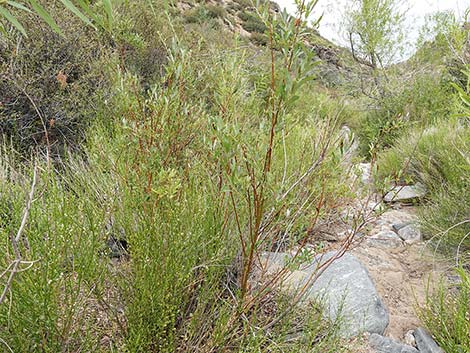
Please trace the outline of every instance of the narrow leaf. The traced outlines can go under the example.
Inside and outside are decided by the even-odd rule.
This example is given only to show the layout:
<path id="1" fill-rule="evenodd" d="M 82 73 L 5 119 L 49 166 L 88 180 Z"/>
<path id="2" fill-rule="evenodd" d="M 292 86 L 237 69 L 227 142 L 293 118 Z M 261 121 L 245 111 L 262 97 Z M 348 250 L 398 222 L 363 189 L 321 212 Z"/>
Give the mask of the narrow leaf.
<path id="1" fill-rule="evenodd" d="M 6 19 L 20 32 L 24 35 L 26 36 L 26 32 L 24 28 L 18 21 L 8 10 L 1 6 L 0 7 L 0 17 L 4 17 Z"/>
<path id="2" fill-rule="evenodd" d="M 76 0 L 76 1 L 88 17 L 91 18 L 96 21 L 99 22 L 99 19 L 95 12 L 93 11 L 87 3 L 86 1 L 80 0 Z"/>
<path id="3" fill-rule="evenodd" d="M 15 1 L 7 1 L 6 3 L 9 5 L 30 13 L 32 12 L 31 10 L 22 4 Z"/>
<path id="4" fill-rule="evenodd" d="M 113 20 L 112 5 L 111 0 L 103 0 L 104 9 L 105 9 L 108 19 L 109 28 L 111 31 L 111 28 Z"/>
<path id="5" fill-rule="evenodd" d="M 73 3 L 68 0 L 60 0 L 69 11 L 70 11 L 82 20 L 82 21 L 91 26 L 93 26 L 91 22 L 88 17 L 85 16 Z"/>
<path id="6" fill-rule="evenodd" d="M 1 22 L 0 24 L 0 32 L 6 36 L 7 34 L 6 30 L 5 29 L 3 24 Z"/>
<path id="7" fill-rule="evenodd" d="M 39 15 L 57 34 L 62 34 L 62 33 L 56 22 L 54 20 L 44 8 L 35 0 L 29 0 L 31 6 L 38 16 Z"/>

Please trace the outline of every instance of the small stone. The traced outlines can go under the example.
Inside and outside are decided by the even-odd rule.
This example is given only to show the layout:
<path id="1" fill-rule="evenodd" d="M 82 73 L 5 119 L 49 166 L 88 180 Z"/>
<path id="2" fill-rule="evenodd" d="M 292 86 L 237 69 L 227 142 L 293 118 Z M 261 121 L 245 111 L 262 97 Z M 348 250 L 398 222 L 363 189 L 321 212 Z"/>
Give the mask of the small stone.
<path id="1" fill-rule="evenodd" d="M 411 346 L 402 344 L 391 339 L 377 334 L 371 334 L 369 338 L 369 343 L 371 348 L 375 349 L 377 353 L 418 353 L 419 351 L 415 348 Z"/>
<path id="2" fill-rule="evenodd" d="M 416 341 L 413 333 L 415 332 L 413 330 L 409 330 L 405 335 L 404 339 L 406 344 L 410 345 L 411 346 L 416 347 Z"/>
<path id="3" fill-rule="evenodd" d="M 428 332 L 423 328 L 419 328 L 414 331 L 414 336 L 416 340 L 417 347 L 420 353 L 444 353 L 444 352 L 437 344 Z"/>
<path id="4" fill-rule="evenodd" d="M 398 235 L 405 243 L 410 244 L 417 243 L 421 241 L 422 241 L 422 236 L 421 232 L 419 228 L 416 224 L 408 224 L 398 230 Z"/>
<path id="5" fill-rule="evenodd" d="M 112 258 L 119 258 L 119 259 L 127 257 L 129 255 L 128 250 L 128 245 L 126 240 L 124 239 L 118 239 L 111 235 L 108 239 L 107 243 L 106 243 L 109 249 L 109 257 Z"/>
<path id="6" fill-rule="evenodd" d="M 372 173 L 371 168 L 371 163 L 359 163 L 358 166 L 359 172 L 360 170 L 361 179 L 362 183 L 366 185 L 371 183 L 372 177 L 371 178 Z"/>
<path id="7" fill-rule="evenodd" d="M 372 246 L 378 247 L 389 248 L 397 248 L 403 246 L 403 243 L 401 239 L 395 232 L 391 231 L 381 231 L 367 238 L 367 243 Z"/>
<path id="8" fill-rule="evenodd" d="M 426 189 L 422 184 L 418 183 L 414 185 L 401 186 L 397 186 L 387 193 L 384 198 L 384 202 L 389 203 L 400 202 L 407 203 L 411 203 L 421 200 L 426 194 Z"/>

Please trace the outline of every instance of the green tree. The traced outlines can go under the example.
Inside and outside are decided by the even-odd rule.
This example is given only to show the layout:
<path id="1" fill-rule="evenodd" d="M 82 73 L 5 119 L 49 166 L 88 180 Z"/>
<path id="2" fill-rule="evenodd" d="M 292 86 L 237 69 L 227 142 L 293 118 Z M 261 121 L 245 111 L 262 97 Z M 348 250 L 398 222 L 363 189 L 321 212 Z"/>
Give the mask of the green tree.
<path id="1" fill-rule="evenodd" d="M 437 12 L 427 16 L 425 24 L 421 29 L 417 44 L 419 54 L 421 59 L 431 60 L 434 62 L 441 62 L 444 58 L 455 67 L 453 71 L 461 72 L 470 61 L 470 6 L 464 13 L 463 18 L 457 18 L 455 14 L 451 11 L 447 11 Z M 466 77 L 461 76 L 462 82 L 466 82 Z"/>
<path id="2" fill-rule="evenodd" d="M 406 12 L 403 8 L 403 2 L 399 0 L 354 0 L 351 9 L 346 11 L 345 16 L 346 29 L 352 52 L 356 60 L 368 65 L 374 69 L 385 67 L 396 59 L 404 51 L 404 17 Z"/>

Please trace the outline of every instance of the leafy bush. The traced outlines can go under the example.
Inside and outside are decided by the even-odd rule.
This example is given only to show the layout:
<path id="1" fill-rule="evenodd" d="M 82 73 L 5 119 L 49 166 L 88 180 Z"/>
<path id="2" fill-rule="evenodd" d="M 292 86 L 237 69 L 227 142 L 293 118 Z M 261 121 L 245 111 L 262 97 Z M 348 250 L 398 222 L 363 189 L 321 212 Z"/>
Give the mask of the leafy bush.
<path id="1" fill-rule="evenodd" d="M 253 14 L 245 11 L 243 11 L 238 14 L 238 15 L 243 22 L 242 21 L 242 26 L 246 31 L 250 32 L 265 33 L 267 29 L 266 25 L 263 22 L 260 18 Z"/>
<path id="2" fill-rule="evenodd" d="M 0 163 L 9 167 L 0 185 L 0 205 L 6 205 L 0 225 L 1 269 L 8 269 L 15 260 L 15 245 L 8 236 L 20 225 L 31 169 L 39 170 L 39 179 L 20 247 L 25 261 L 8 290 L 8 299 L 0 305 L 0 336 L 15 351 L 124 351 L 135 352 L 286 351 L 337 352 L 341 350 L 334 326 L 322 319 L 321 311 L 316 308 L 306 315 L 291 308 L 292 300 L 279 297 L 273 284 L 253 284 L 250 277 L 262 252 L 271 249 L 284 233 L 286 247 L 299 245 L 315 222 L 338 204 L 345 191 L 336 186 L 344 176 L 338 146 L 334 138 L 337 128 L 335 111 L 299 103 L 297 91 L 310 91 L 314 68 L 303 42 L 306 30 L 300 25 L 298 36 L 280 55 L 292 55 L 292 64 L 285 58 L 241 45 L 232 37 L 230 46 L 221 45 L 226 37 L 210 40 L 213 33 L 196 24 L 190 33 L 176 24 L 167 22 L 166 16 L 155 12 L 143 1 L 123 3 L 116 17 L 116 38 L 100 37 L 105 43 L 95 51 L 110 49 L 103 89 L 95 92 L 103 104 L 92 105 L 94 117 L 80 146 L 81 154 L 64 153 L 57 170 L 47 162 L 37 161 L 37 169 L 29 164 L 7 163 L 2 153 Z M 145 53 L 157 49 L 151 74 L 143 81 L 142 67 L 147 62 Z M 294 23 L 280 16 L 272 26 L 286 26 L 285 33 L 293 33 Z M 121 257 L 111 260 L 108 255 L 115 255 L 109 244 L 116 239 L 123 247 Z M 293 322 L 297 331 L 306 331 L 305 340 L 290 340 Z M 64 79 L 61 75 L 51 94 L 57 99 Z M 89 116 L 88 106 L 72 105 L 79 115 Z M 90 104 L 90 98 L 79 96 L 80 100 Z M 84 33 L 85 43 L 92 34 Z"/>
<path id="3" fill-rule="evenodd" d="M 360 137 L 362 154 L 366 155 L 394 146 L 397 140 L 409 129 L 418 126 L 424 128 L 435 125 L 449 118 L 456 106 L 449 81 L 444 73 L 437 79 L 433 73 L 427 73 L 414 76 L 405 86 L 400 78 L 395 87 L 394 82 L 390 82 L 389 92 L 376 102 L 376 107 L 363 114 L 357 125 L 356 130 Z M 401 75 L 400 70 L 392 75 Z"/>
<path id="4" fill-rule="evenodd" d="M 27 29 L 29 36 L 16 42 L 14 32 L 0 39 L 0 56 L 5 59 L 1 62 L 0 93 L 0 140 L 4 137 L 11 139 L 20 150 L 24 151 L 39 145 L 50 145 L 54 153 L 58 153 L 66 144 L 72 147 L 83 139 L 85 130 L 92 119 L 93 111 L 96 106 L 98 94 L 104 87 L 105 76 L 99 67 L 107 52 L 101 48 L 97 39 L 92 33 L 90 28 L 85 27 L 82 22 L 63 10 L 61 21 L 69 23 L 64 33 L 68 34 L 63 38 L 43 23 L 37 23 L 32 15 L 23 15 L 28 21 Z"/>

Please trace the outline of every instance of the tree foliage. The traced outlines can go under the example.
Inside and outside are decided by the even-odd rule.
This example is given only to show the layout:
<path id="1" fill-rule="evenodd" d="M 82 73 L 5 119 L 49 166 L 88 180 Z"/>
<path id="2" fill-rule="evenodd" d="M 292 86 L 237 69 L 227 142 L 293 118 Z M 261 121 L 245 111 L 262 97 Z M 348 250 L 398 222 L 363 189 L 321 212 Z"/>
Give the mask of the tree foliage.
<path id="1" fill-rule="evenodd" d="M 353 6 L 345 14 L 346 29 L 353 54 L 357 60 L 367 64 L 373 68 L 383 67 L 392 62 L 399 54 L 403 50 L 404 30 L 404 18 L 405 12 L 401 2 L 397 0 L 354 0 Z"/>

